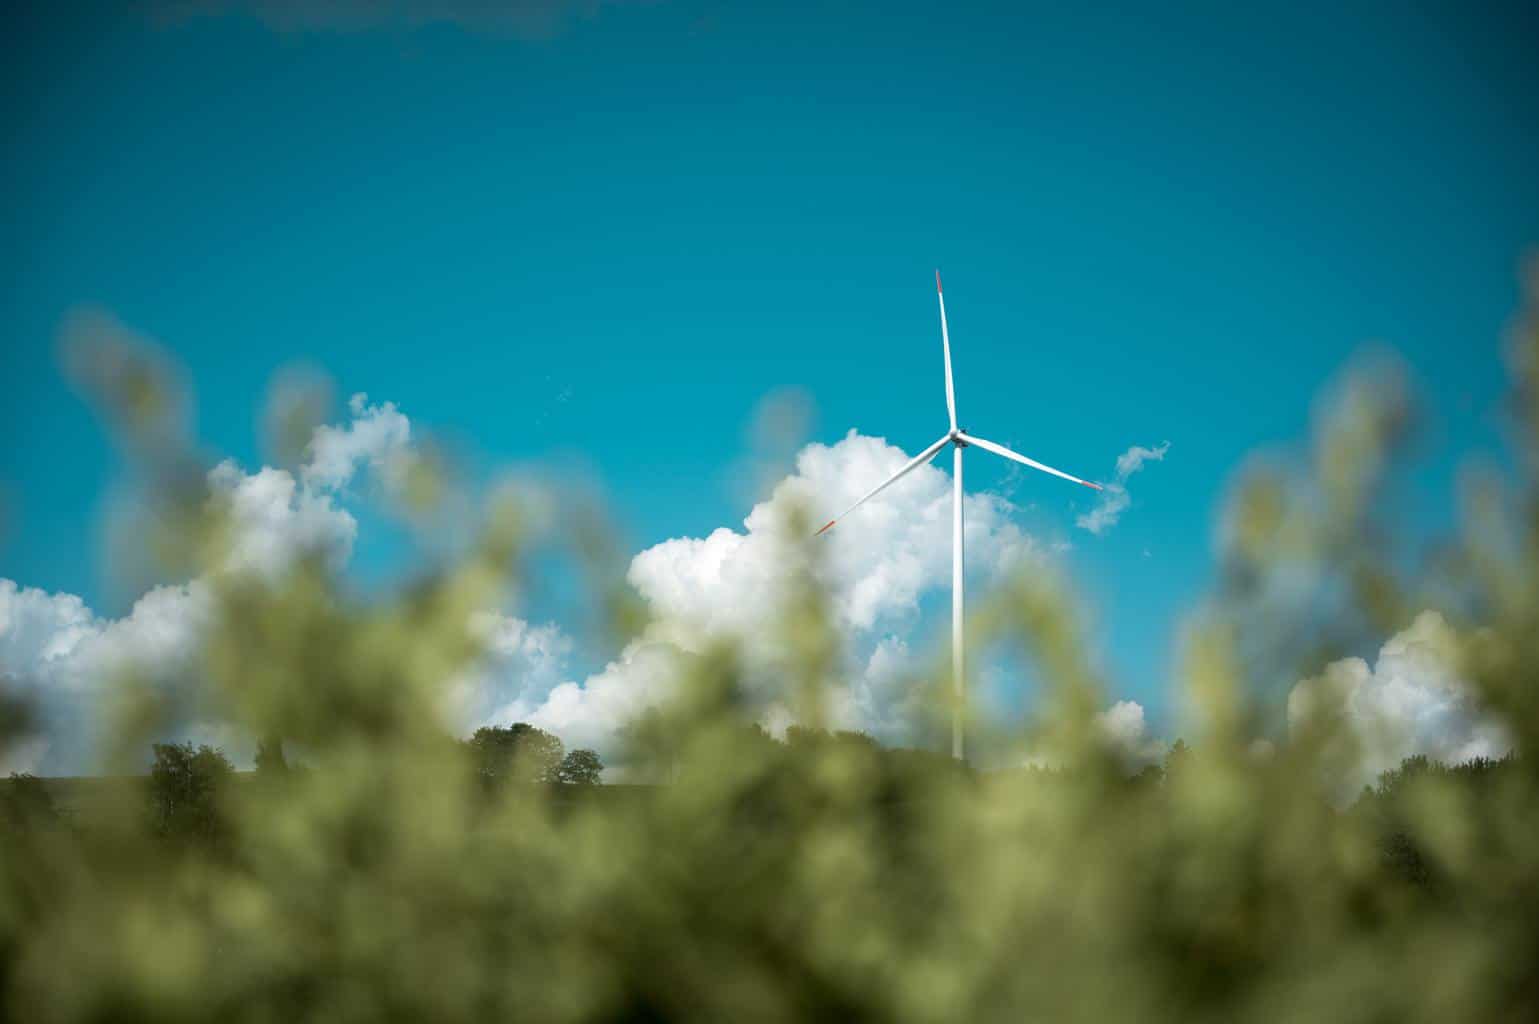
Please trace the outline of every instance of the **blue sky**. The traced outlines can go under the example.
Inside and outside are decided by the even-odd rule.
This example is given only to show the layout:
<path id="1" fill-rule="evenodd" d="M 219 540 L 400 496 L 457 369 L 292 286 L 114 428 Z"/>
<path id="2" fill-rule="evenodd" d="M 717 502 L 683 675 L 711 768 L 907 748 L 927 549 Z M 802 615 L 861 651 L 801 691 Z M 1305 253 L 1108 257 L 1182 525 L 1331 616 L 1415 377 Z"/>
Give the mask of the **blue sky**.
<path id="1" fill-rule="evenodd" d="M 777 389 L 798 388 L 816 403 L 813 439 L 834 442 L 853 427 L 915 452 L 945 428 L 931 268 L 945 273 L 962 425 L 1080 475 L 1105 479 L 1128 446 L 1171 442 L 1170 455 L 1132 481 L 1133 508 L 1102 538 L 1074 529 L 1086 492 L 1045 477 L 1016 478 L 992 459 L 968 461 L 970 490 L 1008 489 L 1026 530 L 1074 543 L 1067 560 L 1091 603 L 1118 692 L 1163 714 L 1172 628 L 1209 576 L 1212 516 L 1232 469 L 1248 450 L 1302 436 L 1316 390 L 1367 342 L 1403 352 L 1434 412 L 1417 494 L 1436 494 L 1461 453 L 1501 451 L 1499 332 L 1516 306 L 1518 261 L 1539 238 L 1539 19 L 1531 5 L 1353 5 L 1339 12 L 1210 4 L 1075 13 L 1027 4 L 581 5 L 546 25 L 347 20 L 321 26 L 274 25 L 260 2 L 145 14 L 145 5 L 8 11 L 0 82 L 6 159 L 0 169 L 0 433 L 0 575 L 121 613 L 130 598 L 106 585 L 100 558 L 102 507 L 121 468 L 96 419 L 58 373 L 55 338 L 67 310 L 97 304 L 162 342 L 190 371 L 201 437 L 250 466 L 260 465 L 257 424 L 271 374 L 299 360 L 326 368 L 340 391 L 396 402 L 415 424 L 464 441 L 481 463 L 576 468 L 602 481 L 633 549 L 740 523 L 749 506 L 734 477 L 755 405 Z M 1429 526 L 1447 514 L 1431 502 L 1413 513 Z"/>

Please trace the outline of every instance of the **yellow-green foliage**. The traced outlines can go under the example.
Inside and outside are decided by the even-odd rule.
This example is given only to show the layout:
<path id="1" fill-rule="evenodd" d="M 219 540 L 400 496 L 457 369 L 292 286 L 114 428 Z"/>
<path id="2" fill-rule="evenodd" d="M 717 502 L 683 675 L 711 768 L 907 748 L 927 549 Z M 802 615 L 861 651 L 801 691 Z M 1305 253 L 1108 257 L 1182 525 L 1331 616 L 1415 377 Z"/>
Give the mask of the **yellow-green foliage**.
<path id="1" fill-rule="evenodd" d="M 1410 571 L 1375 495 L 1410 423 L 1406 386 L 1390 363 L 1364 365 L 1324 407 L 1306 460 L 1258 462 L 1242 473 L 1221 525 L 1221 568 L 1212 599 L 1189 620 L 1179 669 L 1190 748 L 1165 776 L 1130 779 L 1092 720 L 1108 694 L 1080 637 L 1074 605 L 1052 579 L 1023 578 L 984 605 L 975 642 L 1017 645 L 1046 687 L 1041 713 L 1018 743 L 1046 768 L 966 772 L 941 759 L 898 755 L 846 738 L 776 743 L 747 726 L 742 660 L 728 645 L 681 664 L 678 697 L 631 728 L 632 758 L 665 784 L 588 790 L 480 785 L 440 714 L 445 684 L 478 653 L 467 619 L 518 585 L 532 533 L 515 501 L 493 503 L 464 554 L 389 596 L 358 597 L 310 563 L 275 581 L 213 575 L 220 605 L 193 700 L 260 737 L 281 737 L 298 768 L 226 787 L 219 842 L 157 837 L 138 805 L 71 827 L 9 824 L 0 858 L 0 995 L 12 1020 L 526 1020 L 697 1019 L 1480 1021 L 1530 1019 L 1539 1007 L 1539 678 L 1539 328 L 1525 321 L 1510 343 L 1521 466 L 1516 480 L 1471 474 L 1462 502 L 1469 528 Z M 1355 755 L 1327 700 L 1292 733 L 1279 729 L 1279 686 L 1312 673 L 1356 631 L 1380 636 L 1434 606 L 1459 627 L 1461 672 L 1509 725 L 1517 756 L 1474 788 L 1445 772 L 1410 775 L 1371 812 L 1345 810 L 1334 787 Z M 836 637 L 810 569 L 818 548 L 791 544 L 786 559 L 804 578 L 772 634 L 784 649 L 785 698 L 814 726 L 839 663 Z M 108 406 L 140 450 L 167 437 L 165 375 L 126 349 L 113 353 Z M 115 756 L 140 758 L 168 711 L 164 692 L 123 680 Z M 576 548 L 593 556 L 596 602 L 616 622 L 634 623 L 593 520 L 577 515 Z M 168 521 L 205 562 L 218 556 L 218 511 L 170 493 Z M 1416 878 L 1397 870 L 1386 816 L 1420 859 Z M 1319 592 L 1300 607 L 1278 598 L 1283 575 Z M 422 482 L 424 510 L 448 481 Z"/>

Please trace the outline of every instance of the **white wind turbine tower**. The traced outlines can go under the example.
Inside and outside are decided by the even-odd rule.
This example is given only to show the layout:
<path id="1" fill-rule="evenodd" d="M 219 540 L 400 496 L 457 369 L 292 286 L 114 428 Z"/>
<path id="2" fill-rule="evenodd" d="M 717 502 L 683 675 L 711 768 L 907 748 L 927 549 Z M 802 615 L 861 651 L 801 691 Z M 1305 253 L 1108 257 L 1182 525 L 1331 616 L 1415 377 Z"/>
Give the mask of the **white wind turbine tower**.
<path id="1" fill-rule="evenodd" d="M 953 757 L 960 760 L 964 757 L 962 714 L 965 695 L 963 610 L 964 602 L 963 463 L 963 451 L 971 445 L 1061 478 L 1100 491 L 1100 485 L 1073 476 L 1021 455 L 999 444 L 970 435 L 959 428 L 956 413 L 950 349 L 941 279 L 937 269 L 936 279 L 943 347 L 946 396 L 950 426 L 948 432 L 819 530 L 818 536 L 826 532 L 861 505 L 918 467 L 929 462 L 949 443 L 953 448 L 953 510 L 952 645 L 953 682 L 955 701 L 953 717 Z"/>

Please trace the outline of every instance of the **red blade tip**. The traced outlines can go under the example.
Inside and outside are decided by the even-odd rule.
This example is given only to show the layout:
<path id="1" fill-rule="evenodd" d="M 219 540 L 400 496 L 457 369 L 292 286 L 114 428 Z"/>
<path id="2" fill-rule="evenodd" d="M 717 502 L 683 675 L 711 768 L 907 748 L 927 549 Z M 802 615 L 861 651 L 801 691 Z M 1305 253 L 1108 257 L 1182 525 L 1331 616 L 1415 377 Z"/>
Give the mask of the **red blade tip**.
<path id="1" fill-rule="evenodd" d="M 937 288 L 938 293 L 942 293 L 941 278 L 938 269 L 935 272 Z"/>
<path id="2" fill-rule="evenodd" d="M 1086 481 L 1080 481 L 1083 485 L 1098 491 L 1103 490 L 1102 485 Z"/>
<path id="3" fill-rule="evenodd" d="M 819 530 L 817 532 L 814 536 L 818 536 L 821 535 L 835 525 L 836 520 L 831 520 Z"/>

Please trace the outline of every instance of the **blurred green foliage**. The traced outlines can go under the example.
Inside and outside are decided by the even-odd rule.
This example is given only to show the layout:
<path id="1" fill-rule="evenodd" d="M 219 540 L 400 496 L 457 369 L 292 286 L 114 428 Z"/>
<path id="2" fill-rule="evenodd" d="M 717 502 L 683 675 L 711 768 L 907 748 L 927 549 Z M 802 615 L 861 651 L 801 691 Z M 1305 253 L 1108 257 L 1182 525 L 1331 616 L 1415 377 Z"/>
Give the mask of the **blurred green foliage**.
<path id="1" fill-rule="evenodd" d="M 45 781 L 29 773 L 12 773 L 6 784 L 0 787 L 0 817 L 8 827 L 18 830 L 56 825 L 59 821 L 60 815 L 56 800 Z"/>
<path id="2" fill-rule="evenodd" d="M 264 770 L 233 788 L 211 751 L 158 747 L 156 817 L 218 842 L 168 843 L 135 807 L 69 827 L 31 828 L 11 805 L 0 862 L 0 999 L 15 1020 L 653 1020 L 1472 1021 L 1531 1019 L 1539 1001 L 1539 685 L 1539 331 L 1530 317 L 1510 339 L 1517 475 L 1470 472 L 1460 498 L 1467 528 L 1418 560 L 1399 557 L 1379 490 L 1414 422 L 1404 374 L 1387 363 L 1365 365 L 1322 408 L 1308 459 L 1259 461 L 1242 471 L 1219 528 L 1222 563 L 1214 598 L 1190 619 L 1178 674 L 1190 721 L 1165 766 L 1133 776 L 1093 719 L 1106 700 L 1067 593 L 1048 575 L 1022 578 L 985 604 L 974 641 L 1017 644 L 1046 686 L 1041 713 L 1016 740 L 1037 766 L 984 772 L 823 730 L 823 696 L 838 680 L 837 638 L 812 571 L 818 552 L 787 529 L 787 566 L 801 578 L 773 634 L 784 651 L 784 689 L 802 724 L 779 743 L 755 726 L 742 657 L 728 644 L 679 663 L 676 696 L 631 723 L 625 760 L 659 785 L 586 787 L 581 800 L 561 786 L 485 786 L 479 778 L 527 763 L 538 779 L 563 775 L 548 745 L 494 734 L 465 745 L 444 725 L 444 689 L 479 653 L 470 617 L 508 593 L 533 542 L 526 509 L 504 496 L 487 508 L 473 544 L 394 594 L 361 598 L 310 561 L 277 579 L 214 575 L 219 610 L 202 658 L 200 704 L 265 742 Z M 1277 685 L 1302 678 L 1355 639 L 1403 627 L 1423 607 L 1441 608 L 1460 636 L 1459 671 L 1511 733 L 1511 760 L 1452 771 L 1412 764 L 1344 810 L 1333 787 L 1356 756 L 1352 736 L 1326 701 L 1287 734 L 1278 725 Z M 165 375 L 125 347 L 92 378 L 125 428 L 167 445 Z M 144 680 L 125 678 L 115 734 L 119 769 L 168 721 L 164 697 Z M 612 621 L 634 623 L 594 518 L 579 514 L 578 550 L 595 553 L 595 599 Z M 180 477 L 166 498 L 183 543 L 217 545 L 218 523 Z M 1283 601 L 1305 579 L 1311 600 Z"/>

